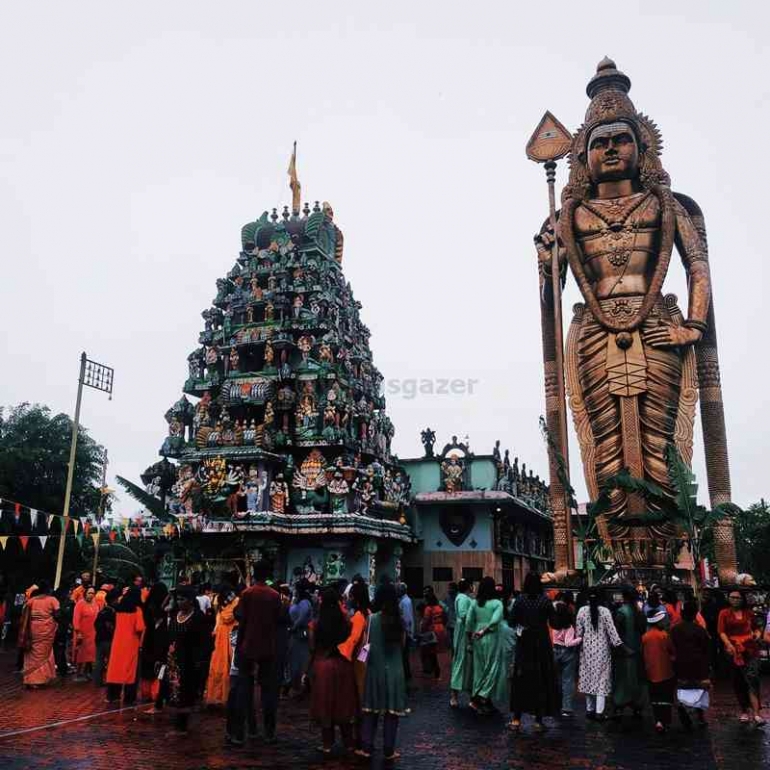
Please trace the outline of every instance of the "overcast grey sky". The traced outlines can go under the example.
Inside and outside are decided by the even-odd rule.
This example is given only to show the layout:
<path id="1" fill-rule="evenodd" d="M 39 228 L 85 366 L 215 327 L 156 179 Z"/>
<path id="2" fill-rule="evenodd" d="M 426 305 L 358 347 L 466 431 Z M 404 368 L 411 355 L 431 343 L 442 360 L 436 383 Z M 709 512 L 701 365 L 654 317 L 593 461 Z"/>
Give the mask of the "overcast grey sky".
<path id="1" fill-rule="evenodd" d="M 525 158 L 524 145 L 546 108 L 572 129 L 581 124 L 587 103 L 585 85 L 606 53 L 631 77 L 634 104 L 659 124 L 665 141 L 663 160 L 675 187 L 698 200 L 707 215 L 735 501 L 745 505 L 768 493 L 768 279 L 766 231 L 769 152 L 760 142 L 770 123 L 766 3 L 691 2 L 618 4 L 477 2 L 295 3 L 104 2 L 6 3 L 0 10 L 3 38 L 0 48 L 0 256 L 0 336 L 3 352 L 0 404 L 35 401 L 72 414 L 80 350 L 116 368 L 114 400 L 87 390 L 81 420 L 110 451 L 111 471 L 134 479 L 153 461 L 166 433 L 165 410 L 179 397 L 205 310 L 239 251 L 241 226 L 267 209 L 290 202 L 286 171 L 292 140 L 299 142 L 298 168 L 305 198 L 331 201 L 345 237 L 344 269 L 363 308 L 376 362 L 386 379 L 476 378 L 473 395 L 388 399 L 396 429 L 395 450 L 403 457 L 420 454 L 419 430 L 430 424 L 442 442 L 468 433 L 475 452 L 489 452 L 496 438 L 543 475 L 547 456 L 537 427 L 544 399 L 533 235 L 548 212 L 543 170 Z M 677 262 L 666 288 L 685 300 L 683 271 Z M 707 487 L 700 446 L 695 467 L 703 490 Z M 570 280 L 565 315 L 579 296 Z M 137 509 L 124 493 L 118 510 Z M 574 436 L 572 468 L 580 468 Z"/>

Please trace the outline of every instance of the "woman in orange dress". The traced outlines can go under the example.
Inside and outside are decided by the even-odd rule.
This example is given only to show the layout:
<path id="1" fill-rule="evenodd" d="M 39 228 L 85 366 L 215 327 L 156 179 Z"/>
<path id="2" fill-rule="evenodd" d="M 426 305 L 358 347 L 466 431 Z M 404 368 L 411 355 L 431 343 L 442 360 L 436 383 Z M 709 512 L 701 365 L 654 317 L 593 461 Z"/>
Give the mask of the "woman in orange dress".
<path id="1" fill-rule="evenodd" d="M 426 586 L 424 590 L 425 605 L 422 614 L 420 643 L 423 673 L 431 675 L 438 679 L 440 675 L 440 669 L 438 661 L 438 653 L 444 651 L 447 645 L 446 614 L 436 595 L 432 586 Z"/>
<path id="2" fill-rule="evenodd" d="M 338 650 L 347 660 L 352 661 L 358 700 L 357 714 L 354 726 L 354 734 L 356 746 L 360 749 L 361 727 L 362 720 L 360 706 L 363 700 L 366 676 L 366 662 L 358 659 L 361 650 L 368 641 L 367 631 L 370 613 L 370 604 L 367 584 L 361 582 L 354 582 L 350 591 L 350 602 L 353 614 L 348 638 L 338 646 Z"/>
<path id="3" fill-rule="evenodd" d="M 28 613 L 28 620 L 24 615 L 22 621 L 22 645 L 25 651 L 24 658 L 23 681 L 25 686 L 31 689 L 47 685 L 56 678 L 56 668 L 53 650 L 53 646 L 58 626 L 57 619 L 60 607 L 58 600 L 50 594 L 50 587 L 46 581 L 40 581 L 37 592 L 29 600 L 23 612 Z"/>
<path id="4" fill-rule="evenodd" d="M 94 624 L 99 611 L 99 608 L 95 601 L 95 590 L 93 586 L 88 586 L 85 591 L 83 597 L 75 606 L 73 617 L 73 627 L 74 631 L 73 646 L 74 650 L 73 659 L 77 667 L 77 679 L 86 681 L 90 676 L 96 656 L 96 633 Z"/>
<path id="5" fill-rule="evenodd" d="M 232 590 L 220 592 L 213 603 L 216 613 L 216 624 L 213 632 L 214 642 L 214 650 L 211 658 L 206 688 L 206 696 L 205 701 L 207 705 L 223 705 L 227 703 L 230 687 L 230 670 L 233 659 L 233 651 L 231 641 L 231 634 L 238 624 L 234 614 L 239 601 Z"/>
<path id="6" fill-rule="evenodd" d="M 120 700 L 121 690 L 124 690 L 124 705 L 132 705 L 136 702 L 139 652 L 141 641 L 145 626 L 141 605 L 141 597 L 139 587 L 130 587 L 115 606 L 115 629 L 108 663 L 106 679 L 108 690 L 108 702 L 115 704 Z"/>

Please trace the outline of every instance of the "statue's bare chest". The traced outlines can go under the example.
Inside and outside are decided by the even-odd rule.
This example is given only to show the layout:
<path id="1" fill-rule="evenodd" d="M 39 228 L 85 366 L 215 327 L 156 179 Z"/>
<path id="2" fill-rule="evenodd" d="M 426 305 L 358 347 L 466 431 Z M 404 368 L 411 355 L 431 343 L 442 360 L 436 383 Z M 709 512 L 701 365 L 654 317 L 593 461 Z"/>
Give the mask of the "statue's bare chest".
<path id="1" fill-rule="evenodd" d="M 621 271 L 628 275 L 647 273 L 655 261 L 660 228 L 660 207 L 656 196 L 646 193 L 640 193 L 624 198 L 605 200 L 590 200 L 580 205 L 575 214 L 575 233 L 580 246 L 588 274 L 596 280 Z"/>

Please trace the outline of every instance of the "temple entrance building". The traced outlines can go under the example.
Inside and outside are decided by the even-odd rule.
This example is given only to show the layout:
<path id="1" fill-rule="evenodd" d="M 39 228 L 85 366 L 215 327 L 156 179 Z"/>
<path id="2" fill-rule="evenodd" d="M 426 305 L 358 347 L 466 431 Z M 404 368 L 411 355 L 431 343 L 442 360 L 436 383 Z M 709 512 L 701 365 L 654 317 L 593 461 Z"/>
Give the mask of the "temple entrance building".
<path id="1" fill-rule="evenodd" d="M 455 437 L 438 453 L 433 451 L 434 433 L 428 429 L 422 435 L 425 452 L 424 457 L 401 460 L 411 479 L 412 497 L 412 516 L 416 544 L 406 549 L 403 564 L 403 577 L 413 595 L 420 594 L 424 585 L 432 585 L 439 596 L 444 596 L 449 583 L 465 578 L 477 584 L 483 576 L 490 575 L 509 589 L 519 589 L 528 571 L 546 572 L 553 568 L 553 527 L 548 505 L 548 486 L 524 466 L 519 467 L 518 457 L 511 463 L 508 450 L 501 456 L 498 441 L 491 455 L 475 455 Z"/>

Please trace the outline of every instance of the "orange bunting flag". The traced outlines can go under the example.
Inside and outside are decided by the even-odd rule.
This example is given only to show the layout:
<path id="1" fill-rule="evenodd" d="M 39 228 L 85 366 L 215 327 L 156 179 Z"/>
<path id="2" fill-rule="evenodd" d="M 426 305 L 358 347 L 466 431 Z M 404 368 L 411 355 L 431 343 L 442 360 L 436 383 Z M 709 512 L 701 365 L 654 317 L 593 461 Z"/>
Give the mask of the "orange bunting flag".
<path id="1" fill-rule="evenodd" d="M 29 539 L 29 537 L 27 536 L 19 536 L 19 540 L 21 544 L 23 551 L 27 552 L 26 551 Z"/>
<path id="2" fill-rule="evenodd" d="M 113 530 L 112 529 L 109 533 L 109 539 L 111 543 L 115 543 L 114 542 L 117 536 L 117 532 Z"/>
<path id="3" fill-rule="evenodd" d="M 90 522 L 86 521 L 83 525 L 84 530 L 84 534 L 87 536 L 89 535 L 91 527 Z"/>

